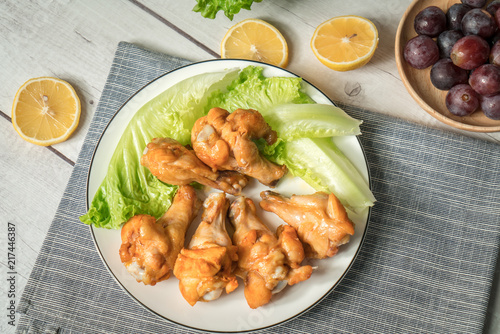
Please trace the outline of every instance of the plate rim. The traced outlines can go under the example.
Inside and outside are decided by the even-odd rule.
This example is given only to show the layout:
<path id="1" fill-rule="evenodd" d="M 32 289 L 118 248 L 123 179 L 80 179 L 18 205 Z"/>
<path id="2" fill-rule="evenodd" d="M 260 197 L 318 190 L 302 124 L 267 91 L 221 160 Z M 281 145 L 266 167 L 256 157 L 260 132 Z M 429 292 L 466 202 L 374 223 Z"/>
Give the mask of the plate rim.
<path id="1" fill-rule="evenodd" d="M 292 316 L 288 318 L 272 324 L 244 330 L 228 331 L 213 330 L 201 328 L 179 322 L 160 314 L 143 303 L 138 299 L 123 285 L 115 274 L 111 269 L 100 249 L 93 231 L 98 228 L 93 225 L 88 226 L 92 236 L 93 243 L 101 260 L 112 277 L 119 286 L 124 291 L 138 304 L 153 314 L 167 321 L 189 329 L 212 333 L 245 333 L 267 329 L 283 324 L 296 318 L 306 313 L 316 306 L 337 288 L 349 271 L 357 258 L 365 241 L 370 222 L 371 215 L 373 206 L 368 208 L 365 228 L 355 253 L 348 265 L 335 283 L 319 298 L 314 303 Z M 217 62 L 239 62 L 262 67 L 270 67 L 284 71 L 295 77 L 299 78 L 323 95 L 332 105 L 337 106 L 337 104 L 333 101 L 321 90 L 304 78 L 287 69 L 274 65 L 252 60 L 227 58 L 223 59 L 213 59 L 194 62 L 186 64 L 166 72 L 143 85 L 138 89 L 124 101 L 109 120 L 101 133 L 93 151 L 87 171 L 85 192 L 87 213 L 92 200 L 89 200 L 89 192 L 90 174 L 96 153 L 103 138 L 106 131 L 114 119 L 125 106 L 131 100 L 143 90 L 151 84 L 174 72 L 184 69 L 191 66 L 195 66 L 206 63 Z M 364 158 L 364 162 L 367 172 L 367 180 L 370 191 L 372 188 L 372 179 L 366 152 L 358 136 L 355 136 Z"/>

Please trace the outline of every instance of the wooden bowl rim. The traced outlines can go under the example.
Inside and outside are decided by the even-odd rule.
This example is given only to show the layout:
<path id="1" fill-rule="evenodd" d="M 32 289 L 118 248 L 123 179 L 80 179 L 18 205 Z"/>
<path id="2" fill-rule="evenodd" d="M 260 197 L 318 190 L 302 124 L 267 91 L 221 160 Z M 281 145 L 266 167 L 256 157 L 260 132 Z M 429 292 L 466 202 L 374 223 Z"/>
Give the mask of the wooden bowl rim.
<path id="1" fill-rule="evenodd" d="M 401 47 L 401 36 L 403 27 L 410 13 L 420 0 L 413 0 L 412 2 L 405 12 L 399 23 L 395 39 L 395 55 L 398 72 L 407 90 L 415 101 L 428 113 L 435 118 L 444 123 L 459 129 L 475 132 L 496 132 L 500 131 L 500 125 L 485 126 L 473 125 L 467 124 L 453 120 L 435 110 L 425 102 L 415 90 L 407 77 L 402 65 L 403 58 L 402 55 L 403 50 Z"/>

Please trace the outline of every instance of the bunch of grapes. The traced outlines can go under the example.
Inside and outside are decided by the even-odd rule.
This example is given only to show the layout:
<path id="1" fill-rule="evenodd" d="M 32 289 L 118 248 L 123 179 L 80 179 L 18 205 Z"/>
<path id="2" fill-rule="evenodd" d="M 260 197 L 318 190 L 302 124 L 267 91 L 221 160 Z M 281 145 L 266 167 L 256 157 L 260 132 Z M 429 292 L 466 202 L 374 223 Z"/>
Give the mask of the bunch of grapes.
<path id="1" fill-rule="evenodd" d="M 453 4 L 446 12 L 435 6 L 426 7 L 416 15 L 414 22 L 415 31 L 418 35 L 407 42 L 404 49 L 404 58 L 409 65 L 418 69 L 424 69 L 431 66 L 430 77 L 432 84 L 438 89 L 448 91 L 445 100 L 448 110 L 458 116 L 467 116 L 480 109 L 491 119 L 500 120 L 500 0 L 493 1 L 486 6 L 486 0 L 461 0 L 461 3 Z"/>

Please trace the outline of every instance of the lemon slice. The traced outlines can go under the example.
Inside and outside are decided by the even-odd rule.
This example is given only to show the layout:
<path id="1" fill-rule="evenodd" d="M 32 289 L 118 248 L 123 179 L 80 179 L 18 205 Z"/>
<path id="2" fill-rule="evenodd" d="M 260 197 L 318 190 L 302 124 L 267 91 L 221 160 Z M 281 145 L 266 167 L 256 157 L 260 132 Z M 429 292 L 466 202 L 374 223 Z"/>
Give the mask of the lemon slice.
<path id="1" fill-rule="evenodd" d="M 81 110 L 80 101 L 73 87 L 68 83 L 62 80 L 51 77 L 40 77 L 31 79 L 24 83 L 17 92 L 14 99 L 12 111 L 12 123 L 14 128 L 22 138 L 31 143 L 43 146 L 47 146 L 62 142 L 68 138 L 76 128 L 78 124 Z"/>
<path id="2" fill-rule="evenodd" d="M 224 37 L 221 43 L 221 58 L 231 58 L 255 60 L 282 67 L 286 67 L 288 63 L 288 48 L 286 40 L 280 32 L 272 25 L 260 19 L 246 19 L 235 25 L 230 28 Z"/>
<path id="3" fill-rule="evenodd" d="M 379 38 L 376 26 L 369 20 L 362 17 L 349 15 L 351 16 L 339 16 L 326 21 L 317 27 L 311 39 L 311 46 L 312 50 L 321 63 L 334 70 L 339 71 L 347 71 L 356 69 L 361 67 L 370 61 L 377 47 Z"/>

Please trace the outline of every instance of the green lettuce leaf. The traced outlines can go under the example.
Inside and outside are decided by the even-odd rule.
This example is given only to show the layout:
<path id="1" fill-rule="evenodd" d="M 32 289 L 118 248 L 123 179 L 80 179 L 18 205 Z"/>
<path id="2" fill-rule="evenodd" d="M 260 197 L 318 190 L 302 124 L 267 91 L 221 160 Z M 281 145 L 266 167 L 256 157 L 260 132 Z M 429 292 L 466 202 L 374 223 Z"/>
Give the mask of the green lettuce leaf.
<path id="1" fill-rule="evenodd" d="M 306 137 L 326 137 L 342 135 L 356 135 L 360 134 L 359 126 L 362 122 L 349 116 L 341 109 L 335 106 L 315 103 L 308 95 L 303 92 L 302 79 L 295 77 L 263 77 L 263 67 L 248 66 L 240 74 L 237 80 L 229 87 L 227 92 L 212 96 L 209 100 L 206 111 L 213 107 L 219 107 L 232 112 L 238 108 L 258 110 L 282 139 L 287 140 Z"/>
<path id="2" fill-rule="evenodd" d="M 227 92 L 212 96 L 208 101 L 207 107 L 207 111 L 213 107 L 219 107 L 227 110 L 231 112 L 239 108 L 244 109 L 255 109 L 265 116 L 268 112 L 277 105 L 294 103 L 296 104 L 315 102 L 307 95 L 303 91 L 301 78 L 293 77 L 263 77 L 263 67 L 248 66 L 241 71 L 237 80 L 232 83 Z"/>
<path id="3" fill-rule="evenodd" d="M 197 3 L 192 10 L 195 12 L 200 12 L 203 17 L 213 19 L 215 18 L 217 13 L 222 10 L 224 12 L 225 16 L 232 20 L 235 14 L 239 13 L 240 9 L 245 9 L 250 10 L 253 2 L 260 2 L 263 0 L 197 0 Z"/>
<path id="4" fill-rule="evenodd" d="M 265 114 L 264 116 L 269 125 L 275 130 L 280 138 L 289 141 L 299 138 L 313 138 L 352 135 L 359 135 L 361 132 L 359 127 L 362 121 L 353 118 L 336 106 L 323 104 L 282 104 L 274 107 Z"/>
<path id="5" fill-rule="evenodd" d="M 195 76 L 187 79 L 173 86 L 148 102 L 136 112 L 124 131 L 110 161 L 106 176 L 98 189 L 86 214 L 80 217 L 81 222 L 99 227 L 117 229 L 132 216 L 136 214 L 149 214 L 158 218 L 169 208 L 177 187 L 162 183 L 140 164 L 140 159 L 147 144 L 155 137 L 170 137 L 185 145 L 190 143 L 190 137 L 191 129 L 196 119 L 205 115 L 204 107 L 210 94 L 224 90 L 238 75 L 238 70 L 210 73 Z"/>
<path id="6" fill-rule="evenodd" d="M 368 184 L 353 164 L 342 152 L 335 144 L 331 138 L 302 138 L 291 141 L 287 141 L 281 140 L 273 146 L 263 148 L 263 152 L 270 160 L 280 164 L 285 164 L 293 175 L 301 178 L 318 191 L 332 192 L 337 196 L 344 206 L 355 212 L 363 209 L 374 204 L 375 200 Z"/>

